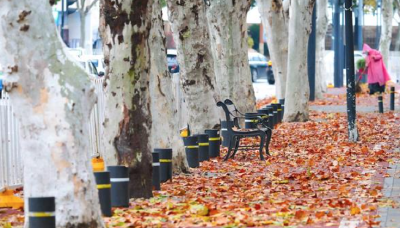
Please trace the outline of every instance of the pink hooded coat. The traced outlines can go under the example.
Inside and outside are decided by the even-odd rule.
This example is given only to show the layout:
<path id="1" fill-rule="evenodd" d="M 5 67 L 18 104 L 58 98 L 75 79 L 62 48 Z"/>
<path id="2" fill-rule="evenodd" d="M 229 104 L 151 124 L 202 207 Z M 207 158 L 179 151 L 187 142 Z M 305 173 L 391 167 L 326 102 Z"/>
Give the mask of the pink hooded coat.
<path id="1" fill-rule="evenodd" d="M 379 83 L 380 87 L 386 84 L 386 82 L 390 80 L 390 77 L 388 73 L 384 64 L 382 56 L 380 52 L 372 48 L 366 44 L 364 44 L 363 49 L 364 53 L 366 51 L 368 52 L 368 56 L 366 58 L 366 65 L 368 68 L 368 73 L 367 71 L 368 76 L 367 80 L 368 84 Z"/>

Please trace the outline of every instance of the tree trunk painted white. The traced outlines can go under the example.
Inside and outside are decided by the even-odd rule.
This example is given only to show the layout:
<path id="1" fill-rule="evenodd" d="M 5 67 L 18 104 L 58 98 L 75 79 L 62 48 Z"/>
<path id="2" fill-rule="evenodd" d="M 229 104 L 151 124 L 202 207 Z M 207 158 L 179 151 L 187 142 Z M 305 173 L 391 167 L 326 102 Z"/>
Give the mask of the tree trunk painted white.
<path id="1" fill-rule="evenodd" d="M 86 36 L 86 15 L 83 11 L 79 11 L 80 21 L 80 41 L 79 46 L 84 49 L 85 48 Z"/>
<path id="2" fill-rule="evenodd" d="M 165 41 L 165 37 L 161 13 L 162 13 L 159 1 L 155 1 L 153 4 L 153 11 L 152 18 L 153 24 L 151 29 L 149 42 L 151 54 L 150 89 L 151 99 L 151 103 L 150 107 L 152 115 L 151 146 L 152 150 L 155 148 L 173 148 L 173 164 L 174 172 L 178 172 L 187 171 L 188 168 L 183 143 L 179 133 L 180 120 L 176 114 L 178 111 L 175 105 L 177 101 L 174 92 L 175 89 L 171 74 L 168 72 L 167 63 L 167 59 Z"/>
<path id="3" fill-rule="evenodd" d="M 286 93 L 284 121 L 291 122 L 298 122 L 307 121 L 309 117 L 308 100 L 309 102 L 309 86 L 307 66 L 307 48 L 310 32 L 311 34 L 311 23 L 312 13 L 315 2 L 315 0 L 291 0 L 290 7 L 289 34 L 288 72 Z"/>
<path id="4" fill-rule="evenodd" d="M 283 99 L 285 98 L 287 71 L 288 49 L 288 34 L 289 6 L 288 1 L 278 0 L 257 0 L 257 4 L 261 17 L 267 36 L 267 42 L 270 55 L 273 66 L 273 70 L 275 78 L 276 95 L 277 99 Z"/>
<path id="5" fill-rule="evenodd" d="M 100 212 L 98 195 L 89 157 L 89 143 L 88 127 L 90 112 L 96 97 L 88 75 L 82 68 L 71 59 L 63 45 L 56 29 L 50 3 L 46 0 L 20 0 L 18 1 L 0 1 L 0 47 L 2 51 L 0 62 L 6 73 L 6 80 L 19 83 L 17 87 L 12 90 L 10 94 L 16 115 L 21 125 L 21 150 L 23 154 L 24 176 L 25 217 L 28 221 L 28 197 L 37 197 L 52 196 L 56 198 L 56 215 L 57 227 L 104 227 Z"/>
<path id="6" fill-rule="evenodd" d="M 388 69 L 389 66 L 389 58 L 390 48 L 392 36 L 392 30 L 393 10 L 393 0 L 382 0 L 382 32 L 380 42 L 380 46 L 379 48 L 382 54 L 383 59 L 385 64 Z"/>
<path id="7" fill-rule="evenodd" d="M 217 84 L 221 99 L 232 99 L 240 111 L 245 112 L 255 111 L 255 99 L 248 60 L 247 25 L 246 20 L 247 12 L 250 8 L 251 0 L 218 0 L 216 1 L 210 1 L 210 6 L 206 6 L 207 17 L 210 34 L 211 44 L 211 48 L 214 60 L 214 66 Z M 184 2 L 181 0 L 177 2 Z"/>
<path id="8" fill-rule="evenodd" d="M 325 66 L 325 39 L 328 26 L 327 8 L 328 0 L 320 0 L 316 2 L 317 6 L 316 30 L 316 73 L 315 77 L 316 81 L 315 94 L 316 98 L 319 99 L 323 98 L 323 93 L 327 92 L 327 86 L 326 82 L 327 78 L 327 70 Z"/>
<path id="9" fill-rule="evenodd" d="M 220 99 L 217 91 L 214 70 L 214 64 L 210 44 L 210 40 L 205 12 L 205 5 L 203 0 L 198 0 L 186 1 L 184 5 L 175 0 L 169 0 L 167 4 L 170 12 L 169 18 L 178 52 L 177 54 L 180 70 L 180 82 L 187 107 L 188 123 L 192 132 L 197 133 L 204 133 L 204 129 L 211 129 L 218 124 L 222 116 L 219 108 L 215 105 Z"/>
<path id="10" fill-rule="evenodd" d="M 152 196 L 152 170 L 151 139 L 152 121 L 150 87 L 151 72 L 154 71 L 151 59 L 150 31 L 153 26 L 152 18 L 154 0 L 144 0 L 140 1 L 132 0 L 119 1 L 115 0 L 102 0 L 100 12 L 100 28 L 103 44 L 106 68 L 105 89 L 105 117 L 104 126 L 105 160 L 108 165 L 123 165 L 129 167 L 130 193 L 131 198 Z"/>

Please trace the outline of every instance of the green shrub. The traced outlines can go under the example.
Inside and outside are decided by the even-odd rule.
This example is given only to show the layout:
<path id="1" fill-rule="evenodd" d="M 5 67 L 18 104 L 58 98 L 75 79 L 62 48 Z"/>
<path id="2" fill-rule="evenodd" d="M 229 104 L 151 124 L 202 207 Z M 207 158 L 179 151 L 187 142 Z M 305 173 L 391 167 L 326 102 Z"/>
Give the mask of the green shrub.
<path id="1" fill-rule="evenodd" d="M 366 62 L 364 58 L 361 59 L 360 59 L 356 62 L 356 66 L 358 70 L 360 69 L 364 69 L 366 64 Z"/>

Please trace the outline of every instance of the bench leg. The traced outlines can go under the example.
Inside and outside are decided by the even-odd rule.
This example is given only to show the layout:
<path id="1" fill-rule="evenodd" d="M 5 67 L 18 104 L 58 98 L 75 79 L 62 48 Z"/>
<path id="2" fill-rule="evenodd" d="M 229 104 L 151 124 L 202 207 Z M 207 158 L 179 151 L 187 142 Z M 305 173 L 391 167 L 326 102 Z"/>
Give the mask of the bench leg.
<path id="1" fill-rule="evenodd" d="M 229 158 L 232 150 L 233 144 L 234 142 L 235 144 L 235 141 L 236 137 L 234 136 L 230 138 L 230 141 L 227 154 L 225 157 L 224 161 L 227 161 Z"/>
<path id="2" fill-rule="evenodd" d="M 272 131 L 273 130 L 269 129 L 266 131 L 267 137 L 266 144 L 265 146 L 266 150 L 266 154 L 269 155 L 270 155 L 269 150 L 269 145 L 271 141 L 272 135 Z"/>
<path id="3" fill-rule="evenodd" d="M 234 152 L 231 157 L 231 158 L 235 158 L 234 157 L 236 154 L 238 150 L 240 143 L 240 138 L 238 137 L 235 143 L 235 148 Z"/>
<path id="4" fill-rule="evenodd" d="M 261 135 L 260 136 L 260 147 L 259 151 L 260 155 L 260 160 L 265 160 L 263 155 L 263 151 L 266 135 L 267 134 L 263 134 Z"/>

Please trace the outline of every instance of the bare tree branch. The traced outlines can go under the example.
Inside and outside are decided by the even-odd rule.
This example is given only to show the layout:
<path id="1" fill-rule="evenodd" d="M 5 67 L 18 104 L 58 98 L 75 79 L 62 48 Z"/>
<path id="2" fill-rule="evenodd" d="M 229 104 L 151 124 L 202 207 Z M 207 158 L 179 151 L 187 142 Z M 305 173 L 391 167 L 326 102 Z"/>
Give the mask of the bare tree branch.
<path id="1" fill-rule="evenodd" d="M 86 8 L 84 12 L 86 16 L 87 14 L 94 6 L 98 1 L 99 0 L 93 0 L 91 4 L 87 7 Z"/>

